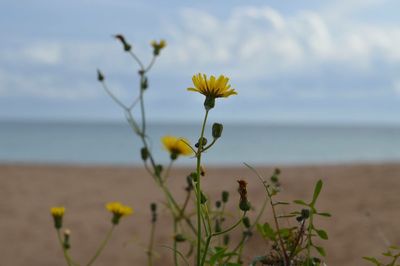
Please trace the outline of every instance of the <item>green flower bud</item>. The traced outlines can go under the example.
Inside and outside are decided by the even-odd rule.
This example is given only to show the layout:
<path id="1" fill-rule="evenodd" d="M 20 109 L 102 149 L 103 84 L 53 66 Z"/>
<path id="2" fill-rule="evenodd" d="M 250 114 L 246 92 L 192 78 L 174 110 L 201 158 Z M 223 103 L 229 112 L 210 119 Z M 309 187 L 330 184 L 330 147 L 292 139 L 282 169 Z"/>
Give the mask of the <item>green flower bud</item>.
<path id="1" fill-rule="evenodd" d="M 223 129 L 223 125 L 218 123 L 214 123 L 212 127 L 212 134 L 213 138 L 217 139 L 217 138 L 221 137 Z"/>
<path id="2" fill-rule="evenodd" d="M 245 217 L 244 217 L 242 221 L 245 227 L 248 228 L 251 226 L 249 218 L 247 216 Z"/>
<path id="3" fill-rule="evenodd" d="M 98 81 L 102 82 L 102 80 L 103 82 L 105 78 L 103 74 L 100 70 L 97 70 L 97 77 Z"/>
<path id="4" fill-rule="evenodd" d="M 68 250 L 71 247 L 69 239 L 70 239 L 70 233 L 71 233 L 69 229 L 65 229 L 64 232 L 64 239 L 63 243 L 64 249 Z"/>
<path id="5" fill-rule="evenodd" d="M 156 177 L 157 175 L 159 177 L 161 174 L 163 170 L 163 166 L 161 165 L 156 165 L 155 170 Z"/>
<path id="6" fill-rule="evenodd" d="M 145 147 L 144 146 L 141 150 L 141 157 L 143 161 L 146 161 L 148 159 L 149 155 L 148 149 Z"/>
<path id="7" fill-rule="evenodd" d="M 144 90 L 148 88 L 148 78 L 146 77 L 144 77 L 141 82 L 141 89 Z"/>
<path id="8" fill-rule="evenodd" d="M 217 219 L 216 221 L 215 219 L 215 232 L 218 233 L 222 231 L 220 223 L 221 222 Z"/>
<path id="9" fill-rule="evenodd" d="M 175 241 L 178 242 L 182 242 L 186 241 L 186 237 L 184 235 L 180 234 L 176 234 L 174 237 Z"/>
<path id="10" fill-rule="evenodd" d="M 150 206 L 150 208 L 152 212 L 156 212 L 157 208 L 157 204 L 155 203 L 151 203 Z"/>
<path id="11" fill-rule="evenodd" d="M 221 201 L 216 201 L 215 206 L 217 207 L 215 208 L 220 208 L 222 204 Z"/>
<path id="12" fill-rule="evenodd" d="M 242 211 L 249 211 L 251 207 L 250 204 L 251 203 L 247 200 L 240 200 L 239 207 Z"/>
<path id="13" fill-rule="evenodd" d="M 229 192 L 227 191 L 223 191 L 222 194 L 222 202 L 227 203 L 229 199 Z"/>
<path id="14" fill-rule="evenodd" d="M 225 234 L 223 238 L 223 242 L 226 247 L 229 243 L 230 239 L 230 238 L 229 234 Z"/>
<path id="15" fill-rule="evenodd" d="M 123 35 L 119 34 L 114 36 L 114 37 L 120 41 L 122 43 L 124 51 L 128 52 L 130 51 L 132 47 L 131 46 L 125 39 Z"/>
<path id="16" fill-rule="evenodd" d="M 204 147 L 207 143 L 207 139 L 204 137 L 202 139 L 202 147 Z M 199 146 L 200 140 L 200 138 L 197 143 L 195 145 L 196 148 L 200 147 Z"/>
<path id="17" fill-rule="evenodd" d="M 193 182 L 197 182 L 198 178 L 198 176 L 196 172 L 192 172 L 190 175 L 190 176 L 193 181 Z"/>
<path id="18" fill-rule="evenodd" d="M 310 211 L 307 209 L 302 209 L 301 212 L 301 217 L 304 219 L 308 219 L 310 214 Z"/>

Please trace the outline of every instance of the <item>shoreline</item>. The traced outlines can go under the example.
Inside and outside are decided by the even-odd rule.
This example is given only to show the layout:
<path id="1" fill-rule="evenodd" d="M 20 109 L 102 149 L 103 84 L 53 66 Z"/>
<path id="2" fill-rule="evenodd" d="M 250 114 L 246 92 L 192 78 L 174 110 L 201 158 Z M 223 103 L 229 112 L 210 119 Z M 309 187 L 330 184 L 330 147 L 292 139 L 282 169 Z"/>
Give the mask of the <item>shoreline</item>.
<path id="1" fill-rule="evenodd" d="M 85 262 L 92 254 L 109 226 L 109 214 L 104 208 L 104 204 L 109 201 L 119 201 L 133 206 L 135 213 L 122 221 L 96 265 L 146 265 L 145 245 L 147 245 L 148 225 L 150 217 L 149 204 L 156 200 L 161 207 L 163 195 L 142 167 L 114 166 L 23 164 L 0 164 L 0 210 L 3 215 L 0 221 L 0 248 L 3 252 L 2 261 L 5 265 L 21 265 L 44 266 L 64 265 L 62 254 L 57 241 L 48 208 L 54 205 L 66 205 L 65 223 L 71 230 L 72 254 L 79 262 Z M 364 265 L 363 256 L 378 256 L 386 250 L 385 241 L 395 244 L 400 244 L 400 229 L 397 224 L 400 219 L 400 163 L 382 163 L 362 164 L 287 166 L 279 166 L 282 171 L 281 179 L 282 189 L 280 200 L 310 199 L 315 182 L 321 177 L 324 182 L 324 187 L 317 205 L 319 210 L 332 212 L 333 218 L 318 220 L 317 226 L 328 231 L 330 240 L 320 243 L 327 249 L 327 265 Z M 212 199 L 218 198 L 222 189 L 231 192 L 231 200 L 228 207 L 235 213 L 237 201 L 237 178 L 246 178 L 249 184 L 249 198 L 257 208 L 259 200 L 264 197 L 263 189 L 247 167 L 211 166 L 206 168 L 206 175 L 204 179 L 204 189 Z M 166 212 L 160 210 L 158 226 L 156 230 L 158 262 L 171 261 L 171 252 L 159 246 L 171 244 L 170 218 Z M 182 200 L 186 183 L 185 178 L 191 168 L 180 167 L 172 170 L 169 185 L 178 200 Z M 267 246 L 261 239 L 254 237 L 247 248 L 249 256 L 244 258 L 247 264 L 254 255 L 262 255 Z M 256 166 L 257 170 L 266 177 L 273 172 L 274 166 Z M 270 216 L 268 210 L 264 215 L 267 222 Z"/>

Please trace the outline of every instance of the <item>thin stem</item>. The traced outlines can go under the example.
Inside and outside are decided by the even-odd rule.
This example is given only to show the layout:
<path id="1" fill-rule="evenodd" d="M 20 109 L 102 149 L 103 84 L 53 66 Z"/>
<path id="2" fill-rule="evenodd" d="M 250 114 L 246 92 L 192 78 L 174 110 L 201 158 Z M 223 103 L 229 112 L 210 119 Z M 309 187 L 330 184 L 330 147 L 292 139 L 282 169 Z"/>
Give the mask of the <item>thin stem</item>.
<path id="1" fill-rule="evenodd" d="M 105 247 L 109 240 L 112 234 L 115 227 L 114 223 L 107 233 L 105 238 L 100 245 L 97 250 L 95 254 L 90 260 L 87 264 L 87 266 L 88 266 L 92 265 L 97 258 L 101 253 Z"/>
<path id="2" fill-rule="evenodd" d="M 311 209 L 310 212 L 309 223 L 308 228 L 307 245 L 307 260 L 310 260 L 311 254 L 312 237 L 313 219 L 314 210 Z"/>
<path id="3" fill-rule="evenodd" d="M 104 81 L 101 82 L 101 83 L 103 87 L 106 92 L 114 101 L 115 102 L 123 109 L 126 110 L 128 110 L 128 107 L 123 103 L 110 91 L 108 87 Z"/>
<path id="4" fill-rule="evenodd" d="M 168 166 L 165 172 L 164 177 L 162 181 L 163 183 L 168 179 L 171 167 L 172 167 L 174 160 L 171 159 L 169 164 L 168 165 Z"/>
<path id="5" fill-rule="evenodd" d="M 65 247 L 64 246 L 61 236 L 60 229 L 57 229 L 57 236 L 60 244 L 63 251 L 64 257 L 66 261 L 68 266 L 71 266 L 71 260 L 69 256 Z"/>
<path id="6" fill-rule="evenodd" d="M 210 148 L 216 143 L 217 139 L 215 137 L 212 142 L 202 150 L 203 152 L 209 149 Z"/>
<path id="7" fill-rule="evenodd" d="M 244 163 L 249 169 L 253 171 L 262 183 L 267 193 L 273 214 L 274 222 L 276 230 L 278 233 L 278 240 L 284 256 L 284 260 L 285 266 L 290 266 L 290 263 L 288 255 L 284 244 L 280 233 L 280 227 L 278 222 L 274 203 L 272 199 L 272 195 L 269 190 L 269 187 L 264 180 L 253 167 L 246 163 Z"/>
<path id="8" fill-rule="evenodd" d="M 239 225 L 242 221 L 246 214 L 246 212 L 244 212 L 242 217 L 233 225 L 227 229 L 223 231 L 219 232 L 215 232 L 207 236 L 206 244 L 204 250 L 204 252 L 202 257 L 201 264 L 199 265 L 204 265 L 207 253 L 208 248 L 211 241 L 211 238 L 216 236 L 224 234 L 231 231 L 232 230 Z"/>
<path id="9" fill-rule="evenodd" d="M 143 64 L 139 58 L 131 51 L 128 52 L 132 57 L 138 64 L 141 70 L 144 71 L 144 69 L 145 69 Z"/>
<path id="10" fill-rule="evenodd" d="M 293 245 L 292 249 L 291 249 L 289 257 L 289 261 L 294 257 L 296 253 L 295 253 L 297 248 L 299 245 L 301 239 L 303 235 L 304 231 L 305 220 L 303 220 L 301 224 L 300 231 L 299 229 L 298 235 L 295 241 L 295 245 Z"/>
<path id="11" fill-rule="evenodd" d="M 177 242 L 176 238 L 177 232 L 177 221 L 174 217 L 174 222 L 173 220 L 174 226 L 174 239 L 173 243 L 174 255 L 174 265 L 177 266 L 178 266 L 178 259 L 177 254 L 178 256 L 177 249 Z"/>
<path id="12" fill-rule="evenodd" d="M 151 69 L 154 64 L 156 60 L 157 56 L 153 56 L 151 60 L 151 61 L 147 67 L 144 71 L 147 72 Z"/>
<path id="13" fill-rule="evenodd" d="M 150 240 L 148 250 L 147 252 L 148 256 L 148 265 L 151 266 L 153 265 L 153 253 L 154 239 L 156 223 L 155 221 L 152 221 L 151 229 Z"/>
<path id="14" fill-rule="evenodd" d="M 197 175 L 196 190 L 197 202 L 196 200 L 197 224 L 197 266 L 201 266 L 201 243 L 202 239 L 201 230 L 201 197 L 201 184 L 200 180 L 201 180 L 200 176 L 201 168 L 200 170 L 201 164 L 201 158 L 202 146 L 205 128 L 206 123 L 209 111 L 210 110 L 206 110 L 203 122 L 200 136 L 199 141 L 199 146 L 196 153 L 197 161 L 196 171 Z"/>

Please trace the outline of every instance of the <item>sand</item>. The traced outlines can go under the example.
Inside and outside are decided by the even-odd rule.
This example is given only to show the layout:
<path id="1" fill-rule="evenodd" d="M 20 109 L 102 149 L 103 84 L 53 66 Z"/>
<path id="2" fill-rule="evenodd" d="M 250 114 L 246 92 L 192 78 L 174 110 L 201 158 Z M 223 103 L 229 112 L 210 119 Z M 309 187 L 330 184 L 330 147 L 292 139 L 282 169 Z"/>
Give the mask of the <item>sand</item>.
<path id="1" fill-rule="evenodd" d="M 88 260 L 110 226 L 110 215 L 104 208 L 105 202 L 118 201 L 134 206 L 135 214 L 124 219 L 115 231 L 109 243 L 95 265 L 146 265 L 146 248 L 148 241 L 150 220 L 149 203 L 155 201 L 161 206 L 164 198 L 160 190 L 142 168 L 95 166 L 0 165 L 0 265 L 15 266 L 23 265 L 36 266 L 45 266 L 66 265 L 59 247 L 49 210 L 52 205 L 64 205 L 67 209 L 64 223 L 72 232 L 72 254 L 75 259 L 83 264 Z M 281 167 L 283 173 L 281 179 L 283 189 L 280 200 L 307 199 L 311 197 L 313 186 L 317 179 L 324 180 L 324 187 L 317 206 L 322 211 L 329 211 L 334 216 L 330 219 L 322 218 L 315 223 L 329 232 L 329 241 L 321 242 L 328 254 L 326 259 L 327 265 L 370 265 L 361 259 L 362 256 L 377 256 L 384 250 L 387 243 L 400 244 L 400 165 L 392 164 L 374 165 L 348 165 L 326 166 Z M 236 179 L 245 178 L 249 183 L 249 198 L 255 207 L 259 207 L 264 196 L 263 188 L 251 172 L 245 167 L 239 168 L 208 168 L 204 180 L 204 189 L 210 197 L 218 197 L 222 189 L 231 191 L 231 200 L 228 206 L 235 213 L 238 199 Z M 171 265 L 171 251 L 161 245 L 171 246 L 171 219 L 165 210 L 160 210 L 158 226 L 156 232 L 156 251 L 158 255 L 155 265 Z M 189 169 L 177 169 L 172 172 L 169 184 L 173 193 L 178 193 L 178 200 L 182 202 L 184 195 L 185 178 Z M 267 246 L 263 240 L 255 236 L 246 248 L 244 258 L 247 266 L 253 255 L 263 255 Z M 268 177 L 274 169 L 269 167 L 258 167 L 260 173 Z M 271 213 L 268 208 L 262 221 L 271 217 Z"/>

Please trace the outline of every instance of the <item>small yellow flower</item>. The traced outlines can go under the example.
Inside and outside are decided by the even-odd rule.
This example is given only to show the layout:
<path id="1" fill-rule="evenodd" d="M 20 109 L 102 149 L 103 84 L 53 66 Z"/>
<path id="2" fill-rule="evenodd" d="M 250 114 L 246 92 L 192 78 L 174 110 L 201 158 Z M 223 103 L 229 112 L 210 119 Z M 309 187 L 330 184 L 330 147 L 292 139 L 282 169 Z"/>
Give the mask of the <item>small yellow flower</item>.
<path id="1" fill-rule="evenodd" d="M 232 95 L 237 95 L 236 89 L 231 89 L 231 85 L 228 83 L 230 78 L 220 75 L 217 79 L 215 76 L 211 76 L 208 80 L 207 75 L 199 73 L 199 74 L 193 76 L 192 79 L 194 87 L 195 88 L 191 87 L 186 90 L 191 91 L 198 92 L 208 97 L 215 98 L 228 97 Z"/>
<path id="2" fill-rule="evenodd" d="M 187 139 L 183 138 L 179 138 L 172 136 L 164 136 L 161 140 L 163 144 L 165 149 L 171 154 L 171 159 L 175 159 L 180 155 L 189 156 L 193 154 L 193 153 L 192 149 L 188 146 L 189 142 Z"/>
<path id="3" fill-rule="evenodd" d="M 133 211 L 131 207 L 124 205 L 119 202 L 111 202 L 106 204 L 106 209 L 112 213 L 113 213 L 112 223 L 114 224 L 118 224 L 121 217 L 129 215 L 133 213 Z"/>
<path id="4" fill-rule="evenodd" d="M 65 211 L 65 207 L 53 207 L 49 210 L 51 211 L 51 215 L 54 217 L 62 217 L 64 215 Z"/>
<path id="5" fill-rule="evenodd" d="M 154 40 L 151 43 L 151 45 L 153 48 L 154 49 L 153 52 L 155 56 L 159 55 L 160 51 L 164 48 L 165 48 L 167 44 L 165 40 L 164 41 L 163 39 L 158 42 Z"/>
<path id="6" fill-rule="evenodd" d="M 65 212 L 65 207 L 52 207 L 50 210 L 52 217 L 53 215 L 54 225 L 57 230 L 61 228 L 62 226 L 63 216 Z"/>

